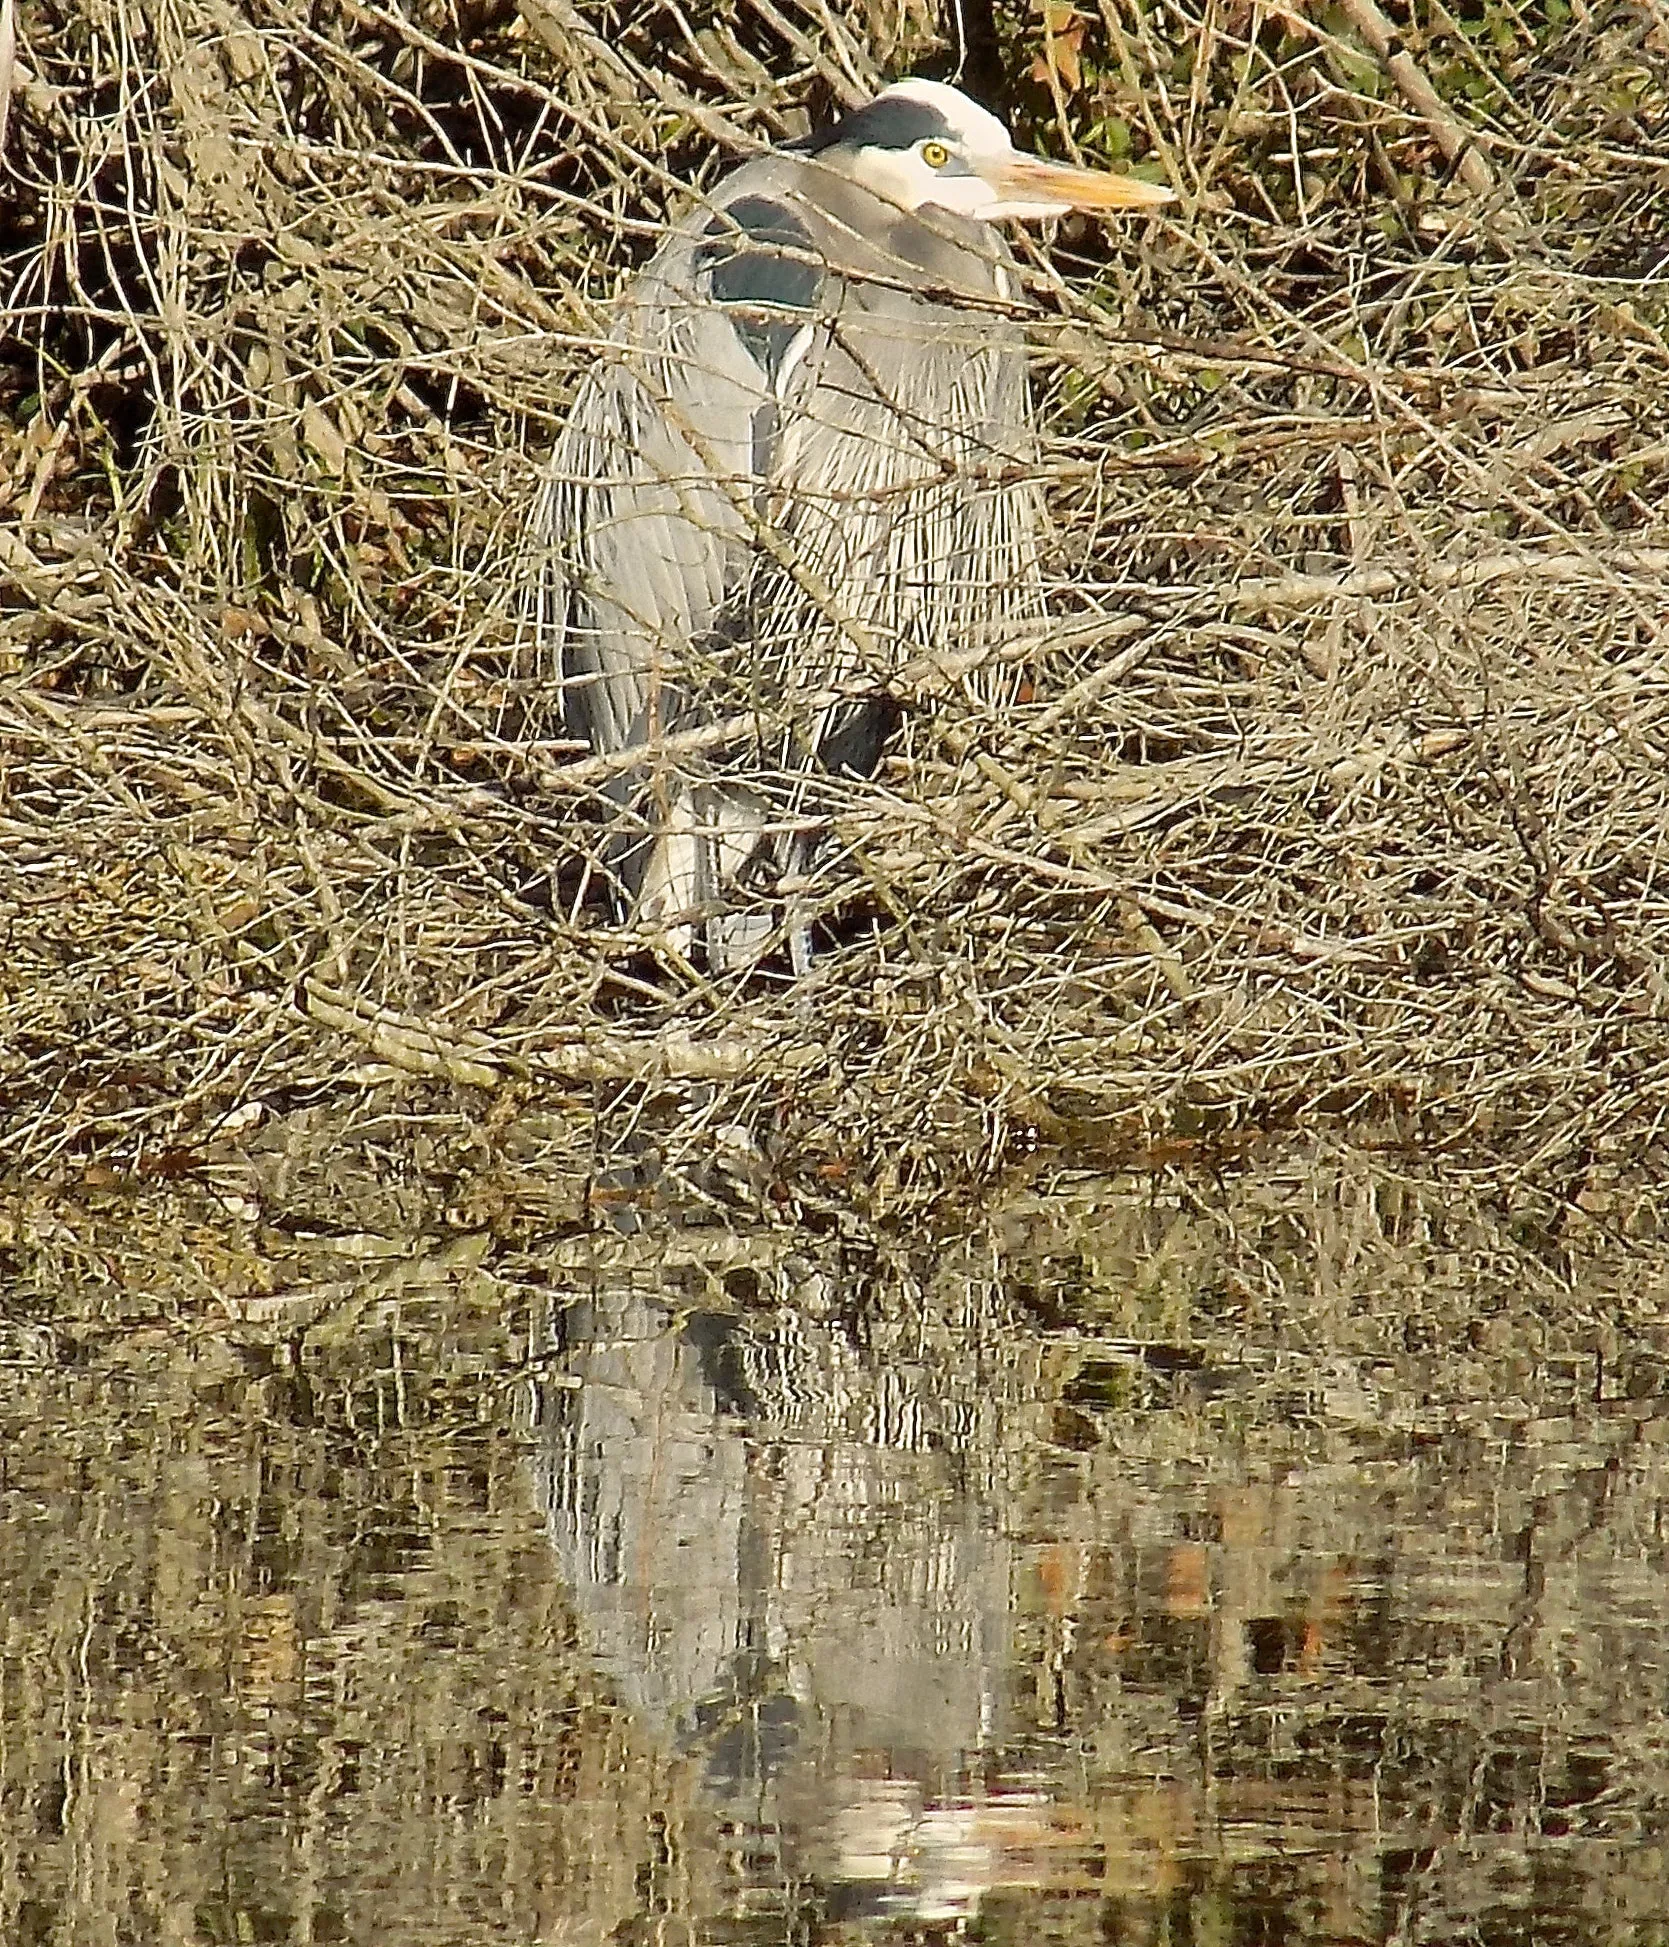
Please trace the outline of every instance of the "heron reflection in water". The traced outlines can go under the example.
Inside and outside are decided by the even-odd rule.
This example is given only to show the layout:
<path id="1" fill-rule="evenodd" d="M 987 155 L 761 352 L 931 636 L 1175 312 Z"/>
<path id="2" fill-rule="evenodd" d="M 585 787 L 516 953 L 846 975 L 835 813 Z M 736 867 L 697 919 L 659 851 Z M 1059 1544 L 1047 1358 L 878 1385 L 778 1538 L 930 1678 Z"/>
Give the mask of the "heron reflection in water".
<path id="1" fill-rule="evenodd" d="M 1000 1336 L 1009 1306 L 995 1281 L 951 1273 L 916 1293 L 920 1313 L 906 1325 L 874 1319 L 861 1338 L 832 1316 L 857 1298 L 848 1273 L 794 1254 L 758 1273 L 767 1287 L 745 1314 L 710 1309 L 661 1271 L 594 1266 L 589 1295 L 559 1300 L 534 1335 L 575 1381 L 543 1392 L 533 1456 L 536 1489 L 586 1649 L 644 1735 L 696 1764 L 708 1812 L 738 1839 L 738 1894 L 753 1907 L 818 1881 L 843 1909 L 949 1918 L 978 1905 L 965 1844 L 944 1850 L 964 1788 L 978 1779 L 981 1821 L 1004 1816 L 987 1786 L 1009 1745 L 1015 1563 L 1006 1498 L 1017 1421 L 1037 1395 L 1040 1358 Z"/>
<path id="2" fill-rule="evenodd" d="M 809 929 L 792 896 L 812 861 L 828 779 L 872 775 L 895 717 L 885 682 L 915 656 L 954 657 L 982 701 L 999 702 L 990 650 L 1041 613 L 1034 433 L 1013 260 L 996 225 L 1063 214 L 1148 208 L 1171 200 L 1171 191 L 1116 174 L 1055 165 L 1017 152 L 1000 122 L 950 85 L 909 79 L 825 131 L 750 160 L 684 219 L 620 295 L 608 344 L 583 383 L 557 451 L 539 515 L 546 556 L 538 632 L 546 674 L 559 676 L 566 726 L 599 756 L 624 760 L 609 782 L 610 827 L 601 858 L 618 914 L 686 958 L 700 945 L 711 968 L 746 965 L 785 938 L 797 972 L 809 959 Z"/>

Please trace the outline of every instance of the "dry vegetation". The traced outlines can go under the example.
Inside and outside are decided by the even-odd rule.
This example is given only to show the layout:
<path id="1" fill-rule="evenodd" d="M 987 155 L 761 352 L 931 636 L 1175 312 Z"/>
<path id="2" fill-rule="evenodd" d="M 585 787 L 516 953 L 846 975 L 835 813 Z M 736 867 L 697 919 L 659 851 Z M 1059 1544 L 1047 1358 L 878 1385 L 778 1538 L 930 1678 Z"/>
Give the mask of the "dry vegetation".
<path id="1" fill-rule="evenodd" d="M 1272 1138 L 1361 1144 L 1392 1174 L 1440 1175 L 1550 1248 L 1655 1230 L 1669 1096 L 1669 16 L 1660 0 L 1326 9 L 1198 0 L 1000 15 L 1012 110 L 1042 145 L 1141 163 L 1183 192 L 1174 217 L 1032 253 L 1051 483 L 1054 632 L 1028 659 L 1027 701 L 995 718 L 943 681 L 907 686 L 897 756 L 846 808 L 819 893 L 842 925 L 807 982 L 684 979 L 572 896 L 595 783 L 518 690 L 527 510 L 604 300 L 690 181 L 942 51 L 925 6 L 882 0 L 706 0 L 696 8 L 462 0 L 24 0 L 10 129 L 0 490 L 0 1174 L 98 1190 L 183 1178 L 269 1209 L 364 1179 L 424 1186 L 470 1219 L 578 1216 L 582 1199 L 705 1194 L 789 1214 L 915 1210 L 1034 1149 L 1126 1169 L 1243 1159 Z"/>

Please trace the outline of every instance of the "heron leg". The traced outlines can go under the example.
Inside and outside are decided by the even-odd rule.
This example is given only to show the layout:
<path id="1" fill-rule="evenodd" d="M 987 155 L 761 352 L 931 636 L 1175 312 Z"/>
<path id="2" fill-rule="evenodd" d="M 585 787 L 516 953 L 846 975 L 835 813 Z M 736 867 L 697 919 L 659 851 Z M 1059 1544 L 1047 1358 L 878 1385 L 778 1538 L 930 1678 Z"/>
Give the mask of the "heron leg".
<path id="1" fill-rule="evenodd" d="M 785 914 L 791 968 L 797 978 L 809 972 L 814 957 L 810 928 L 795 905 L 791 905 Z"/>

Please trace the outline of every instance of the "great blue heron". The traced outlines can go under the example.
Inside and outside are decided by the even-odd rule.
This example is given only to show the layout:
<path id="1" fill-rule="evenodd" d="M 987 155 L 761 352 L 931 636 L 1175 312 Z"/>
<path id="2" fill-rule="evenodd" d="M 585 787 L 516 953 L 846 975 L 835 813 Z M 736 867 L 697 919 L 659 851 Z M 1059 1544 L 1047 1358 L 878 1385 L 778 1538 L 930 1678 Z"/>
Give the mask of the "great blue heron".
<path id="1" fill-rule="evenodd" d="M 777 935 L 779 900 L 796 969 L 810 949 L 790 888 L 813 854 L 822 777 L 872 773 L 891 720 L 885 681 L 911 658 L 954 653 L 963 669 L 1040 610 L 1033 427 L 1012 257 L 995 225 L 1006 220 L 1160 205 L 1172 192 L 1125 176 L 1052 164 L 1016 151 L 1002 123 L 951 86 L 918 79 L 897 83 L 830 129 L 749 160 L 683 219 L 619 296 L 611 334 L 583 383 L 555 457 L 539 520 L 546 554 L 539 635 L 547 673 L 559 669 L 566 723 L 605 763 L 614 811 L 604 854 L 618 909 L 680 953 L 704 939 L 710 967 L 749 961 Z"/>

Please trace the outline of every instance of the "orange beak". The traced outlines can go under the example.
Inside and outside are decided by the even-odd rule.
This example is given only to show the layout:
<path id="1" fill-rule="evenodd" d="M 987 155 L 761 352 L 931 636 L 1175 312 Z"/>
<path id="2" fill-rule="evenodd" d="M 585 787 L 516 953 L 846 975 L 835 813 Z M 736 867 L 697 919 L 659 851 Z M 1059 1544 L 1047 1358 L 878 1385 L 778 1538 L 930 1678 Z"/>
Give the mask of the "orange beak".
<path id="1" fill-rule="evenodd" d="M 1099 212 L 1154 208 L 1177 199 L 1170 188 L 1107 171 L 1081 169 L 1016 155 L 990 168 L 989 179 L 1015 216 L 1039 217 L 1068 211 Z"/>

